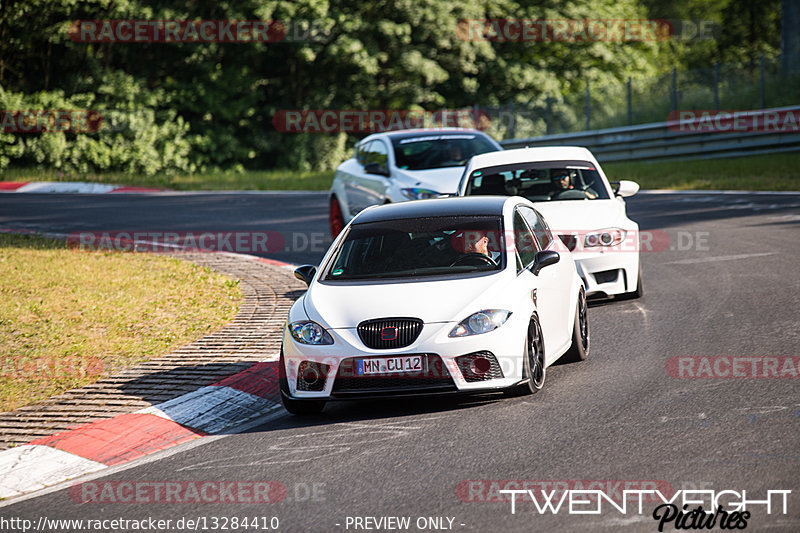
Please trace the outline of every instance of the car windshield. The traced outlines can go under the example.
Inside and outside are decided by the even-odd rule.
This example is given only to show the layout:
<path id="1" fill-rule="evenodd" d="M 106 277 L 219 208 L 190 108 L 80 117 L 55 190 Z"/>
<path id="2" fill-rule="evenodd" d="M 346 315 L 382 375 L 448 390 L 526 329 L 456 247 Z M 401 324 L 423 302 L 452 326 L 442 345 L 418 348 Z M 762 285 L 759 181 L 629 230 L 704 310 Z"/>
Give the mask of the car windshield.
<path id="1" fill-rule="evenodd" d="M 382 278 L 408 278 L 439 275 L 465 275 L 503 270 L 505 263 L 502 241 L 502 224 L 499 216 L 450 216 L 440 217 L 401 219 L 352 225 L 344 240 L 335 251 L 324 279 L 331 281 Z"/>
<path id="2" fill-rule="evenodd" d="M 597 199 L 609 199 L 609 193 L 602 178 L 593 163 L 582 161 L 551 161 L 547 162 L 504 165 L 479 169 L 471 172 L 464 195 L 518 195 L 535 202 L 568 200 Z"/>
<path id="3" fill-rule="evenodd" d="M 396 166 L 401 169 L 410 170 L 420 170 L 451 167 L 465 166 L 467 160 L 474 155 L 482 153 L 496 151 L 498 148 L 482 135 L 471 133 L 460 133 L 456 134 L 423 134 L 413 137 L 406 137 L 392 138 Z"/>

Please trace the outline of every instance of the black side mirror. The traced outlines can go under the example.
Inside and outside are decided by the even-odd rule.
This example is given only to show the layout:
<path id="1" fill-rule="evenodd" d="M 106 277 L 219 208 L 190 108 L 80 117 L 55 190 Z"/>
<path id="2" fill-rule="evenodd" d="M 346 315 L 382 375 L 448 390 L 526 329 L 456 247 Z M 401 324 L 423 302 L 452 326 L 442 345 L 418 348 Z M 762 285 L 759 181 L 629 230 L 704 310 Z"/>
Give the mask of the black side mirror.
<path id="1" fill-rule="evenodd" d="M 545 250 L 537 253 L 533 262 L 530 268 L 532 273 L 536 276 L 544 267 L 558 263 L 560 259 L 558 252 L 550 250 Z"/>
<path id="2" fill-rule="evenodd" d="M 382 165 L 378 163 L 369 163 L 364 166 L 364 171 L 369 174 L 374 174 L 386 176 L 388 177 L 390 174 L 388 170 Z"/>
<path id="3" fill-rule="evenodd" d="M 309 286 L 315 275 L 317 271 L 316 267 L 312 265 L 303 265 L 294 270 L 294 276 L 298 279 L 304 282 Z"/>

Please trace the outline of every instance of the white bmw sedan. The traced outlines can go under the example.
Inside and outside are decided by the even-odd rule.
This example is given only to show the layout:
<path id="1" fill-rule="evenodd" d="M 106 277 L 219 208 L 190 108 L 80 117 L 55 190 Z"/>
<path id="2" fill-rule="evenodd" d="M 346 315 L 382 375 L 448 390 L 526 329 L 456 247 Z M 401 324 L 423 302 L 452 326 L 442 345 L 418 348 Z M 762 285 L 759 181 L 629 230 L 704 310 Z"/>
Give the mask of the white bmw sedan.
<path id="1" fill-rule="evenodd" d="M 585 359 L 590 347 L 585 293 L 569 251 L 552 235 L 532 203 L 518 196 L 436 199 L 372 207 L 357 215 L 335 240 L 318 268 L 308 265 L 298 268 L 294 274 L 308 284 L 308 291 L 291 307 L 281 349 L 280 384 L 284 406 L 293 414 L 319 412 L 329 400 L 444 393 L 497 391 L 534 393 L 543 387 L 547 367 L 557 360 L 578 361 Z"/>
<path id="2" fill-rule="evenodd" d="M 515 149 L 475 156 L 468 164 L 459 187 L 459 196 L 491 195 L 517 195 L 530 199 L 551 225 L 553 231 L 571 251 L 588 296 L 634 298 L 643 295 L 638 224 L 627 217 L 624 198 L 638 193 L 639 185 L 631 181 L 609 183 L 601 167 L 591 152 L 585 148 L 564 146 Z"/>
<path id="3" fill-rule="evenodd" d="M 337 168 L 329 196 L 329 218 L 331 235 L 335 238 L 346 223 L 362 210 L 373 205 L 456 195 L 458 185 L 466 164 L 473 155 L 503 149 L 500 145 L 490 137 L 478 130 L 451 128 L 437 129 L 421 129 L 376 133 L 365 138 L 356 145 L 353 156 Z"/>

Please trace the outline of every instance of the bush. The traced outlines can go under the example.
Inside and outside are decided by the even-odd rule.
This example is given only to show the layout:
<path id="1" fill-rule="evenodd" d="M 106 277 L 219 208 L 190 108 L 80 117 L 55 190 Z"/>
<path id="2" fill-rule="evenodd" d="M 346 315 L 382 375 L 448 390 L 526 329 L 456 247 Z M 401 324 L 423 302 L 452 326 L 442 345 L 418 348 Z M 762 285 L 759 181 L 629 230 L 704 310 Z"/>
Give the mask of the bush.
<path id="1" fill-rule="evenodd" d="M 97 111 L 102 119 L 96 132 L 90 127 L 83 131 L 0 132 L 0 170 L 10 165 L 83 172 L 119 170 L 149 175 L 195 170 L 196 164 L 190 157 L 192 146 L 188 137 L 189 125 L 173 110 L 161 112 L 155 104 L 165 98 L 157 92 L 146 91 L 130 76 L 120 73 L 107 78 L 96 93 L 77 93 L 68 97 L 60 90 L 26 94 L 9 92 L 0 87 L 0 109 L 11 111 L 53 110 L 58 111 Z"/>

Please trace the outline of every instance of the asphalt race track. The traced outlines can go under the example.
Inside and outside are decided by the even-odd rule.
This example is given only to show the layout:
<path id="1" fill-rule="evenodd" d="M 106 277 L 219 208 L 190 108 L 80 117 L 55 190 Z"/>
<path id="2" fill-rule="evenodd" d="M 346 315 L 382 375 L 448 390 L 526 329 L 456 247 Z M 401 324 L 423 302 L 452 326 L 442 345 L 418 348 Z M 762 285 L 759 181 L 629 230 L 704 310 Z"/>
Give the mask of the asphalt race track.
<path id="1" fill-rule="evenodd" d="M 175 526 L 178 519 L 200 520 L 199 530 L 256 531 L 223 519 L 263 517 L 258 530 L 278 516 L 278 531 L 360 531 L 402 529 L 395 522 L 374 522 L 364 518 L 411 517 L 407 531 L 658 531 L 649 499 L 641 515 L 630 500 L 624 514 L 605 501 L 600 514 L 570 514 L 566 505 L 556 514 L 538 512 L 533 502 L 519 498 L 515 509 L 497 493 L 497 488 L 555 488 L 615 490 L 670 487 L 677 490 L 746 491 L 748 500 L 765 500 L 769 491 L 790 490 L 786 507 L 773 492 L 771 515 L 764 504 L 753 504 L 747 530 L 800 532 L 800 390 L 797 372 L 800 338 L 800 195 L 642 193 L 628 200 L 629 215 L 652 236 L 653 250 L 642 254 L 645 296 L 640 300 L 595 303 L 590 309 L 591 351 L 587 362 L 549 367 L 544 390 L 534 396 L 330 404 L 321 415 L 307 418 L 284 417 L 241 433 L 203 439 L 103 473 L 91 482 L 279 482 L 286 487 L 285 499 L 274 503 L 172 503 L 143 501 L 124 503 L 79 503 L 80 497 L 64 488 L 0 507 L 0 517 L 31 519 L 155 519 L 172 520 L 171 532 L 195 529 Z M 278 231 L 284 236 L 285 250 L 267 256 L 291 263 L 317 262 L 326 246 L 327 218 L 325 194 L 0 195 L 0 227 L 66 233 L 85 231 Z M 767 359 L 778 362 L 771 377 L 729 377 L 734 374 L 763 376 Z M 729 509 L 739 500 L 729 493 L 719 501 Z"/>

